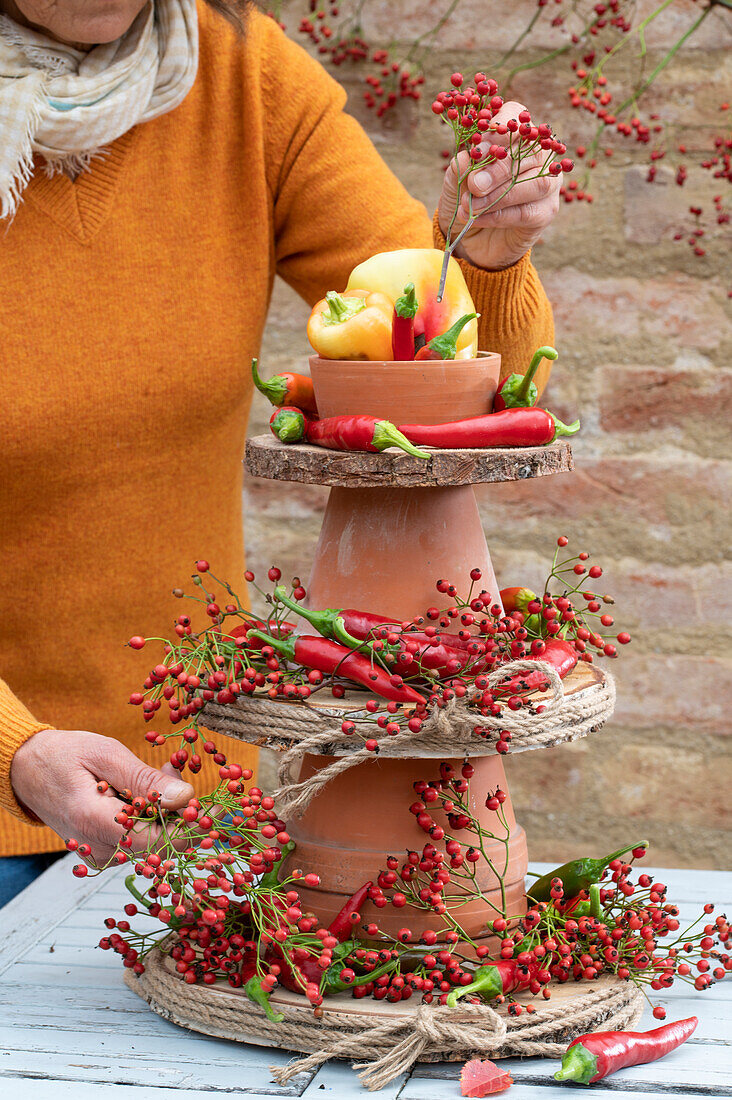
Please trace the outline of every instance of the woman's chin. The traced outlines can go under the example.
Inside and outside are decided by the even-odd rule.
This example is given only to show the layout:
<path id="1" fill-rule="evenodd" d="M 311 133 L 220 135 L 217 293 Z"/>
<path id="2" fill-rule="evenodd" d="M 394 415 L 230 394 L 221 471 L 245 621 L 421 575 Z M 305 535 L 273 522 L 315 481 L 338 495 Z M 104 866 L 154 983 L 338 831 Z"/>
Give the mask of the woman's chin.
<path id="1" fill-rule="evenodd" d="M 62 42 L 85 48 L 94 45 L 104 44 L 115 41 L 127 32 L 141 11 L 147 6 L 148 0 L 67 0 L 54 6 L 52 12 L 48 11 L 48 6 L 35 0 L 19 0 L 16 6 L 25 21 Z"/>

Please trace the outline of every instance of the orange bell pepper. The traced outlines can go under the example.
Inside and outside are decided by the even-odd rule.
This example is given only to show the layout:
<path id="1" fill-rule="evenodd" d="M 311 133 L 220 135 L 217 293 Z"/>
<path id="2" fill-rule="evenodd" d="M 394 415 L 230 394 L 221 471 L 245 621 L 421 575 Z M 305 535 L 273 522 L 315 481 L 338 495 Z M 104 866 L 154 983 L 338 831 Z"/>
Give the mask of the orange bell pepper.
<path id="1" fill-rule="evenodd" d="M 342 295 L 332 291 L 314 307 L 307 325 L 307 335 L 312 346 L 319 356 L 326 359 L 343 360 L 392 360 L 392 321 L 395 301 L 382 292 L 350 288 Z"/>
<path id="2" fill-rule="evenodd" d="M 345 295 L 356 293 L 353 288 L 364 288 L 368 291 L 378 291 L 390 297 L 393 304 L 402 295 L 407 284 L 413 283 L 418 306 L 414 321 L 414 333 L 417 349 L 448 330 L 462 316 L 476 312 L 459 263 L 451 257 L 442 301 L 438 303 L 437 296 L 444 253 L 436 249 L 405 249 L 376 254 L 355 268 L 350 275 Z M 467 324 L 458 337 L 456 359 L 467 359 L 476 357 L 478 345 L 478 327 L 475 318 Z"/>

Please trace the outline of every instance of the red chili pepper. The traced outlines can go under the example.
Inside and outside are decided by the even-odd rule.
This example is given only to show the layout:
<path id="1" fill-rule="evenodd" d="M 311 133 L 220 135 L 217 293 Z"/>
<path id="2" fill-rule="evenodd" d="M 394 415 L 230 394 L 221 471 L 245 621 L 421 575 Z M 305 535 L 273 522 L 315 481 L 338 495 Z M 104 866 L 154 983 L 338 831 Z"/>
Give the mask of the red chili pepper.
<path id="1" fill-rule="evenodd" d="M 443 333 L 433 338 L 427 343 L 421 347 L 414 357 L 416 361 L 433 360 L 455 360 L 457 353 L 457 339 L 467 323 L 476 318 L 477 314 L 473 312 L 464 315 Z"/>
<path id="2" fill-rule="evenodd" d="M 522 586 L 503 588 L 500 591 L 501 602 L 507 615 L 519 610 L 524 616 L 527 612 L 527 607 L 528 603 L 538 598 L 534 592 Z"/>
<path id="3" fill-rule="evenodd" d="M 544 651 L 540 654 L 528 654 L 525 659 L 530 660 L 544 661 L 553 667 L 561 679 L 565 678 L 578 662 L 578 654 L 573 645 L 563 639 L 557 638 L 546 639 Z M 528 673 L 516 675 L 498 686 L 497 690 L 514 694 L 521 692 L 540 690 L 546 690 L 549 686 L 548 676 L 540 670 Z"/>
<path id="4" fill-rule="evenodd" d="M 270 429 L 275 437 L 283 443 L 297 443 L 305 440 L 308 420 L 302 410 L 294 407 L 287 406 L 278 409 L 271 415 L 269 423 Z"/>
<path id="5" fill-rule="evenodd" d="M 351 918 L 355 912 L 360 917 L 360 910 L 366 900 L 373 883 L 369 880 L 357 890 L 344 904 L 329 926 L 329 931 L 341 944 L 350 938 L 356 922 Z"/>
<path id="6" fill-rule="evenodd" d="M 273 405 L 294 407 L 308 413 L 317 415 L 317 407 L 312 380 L 309 376 L 288 372 L 276 375 L 266 381 L 259 376 L 257 359 L 252 359 L 252 374 L 255 387 L 268 398 Z"/>
<path id="7" fill-rule="evenodd" d="M 418 307 L 414 283 L 410 282 L 404 289 L 404 294 L 395 301 L 392 328 L 392 352 L 394 361 L 413 361 L 415 356 L 414 320 Z"/>
<path id="8" fill-rule="evenodd" d="M 379 636 L 379 630 L 384 627 L 398 633 L 403 640 L 412 640 L 425 645 L 432 642 L 436 635 L 430 635 L 414 626 L 380 614 L 348 608 L 338 612 L 343 619 L 346 628 L 353 637 L 359 640 L 376 640 Z M 464 635 L 439 631 L 440 641 L 451 648 L 473 652 L 469 647 L 482 644 L 478 638 L 466 631 Z"/>
<path id="9" fill-rule="evenodd" d="M 535 446 L 548 444 L 560 436 L 570 436 L 576 434 L 580 427 L 579 420 L 568 427 L 546 410 L 533 407 L 529 408 L 515 408 L 454 422 L 434 425 L 401 425 L 400 429 L 411 442 L 437 448 L 478 448 L 500 446 Z"/>
<path id="10" fill-rule="evenodd" d="M 289 661 L 330 675 L 337 674 L 365 686 L 375 694 L 392 701 L 423 706 L 425 699 L 410 686 L 398 683 L 400 678 L 373 664 L 369 658 L 329 639 L 318 636 L 293 636 L 287 639 L 274 639 L 261 632 L 253 631 L 252 636 L 265 642 Z"/>
<path id="11" fill-rule="evenodd" d="M 602 1032 L 586 1034 L 575 1039 L 564 1054 L 561 1067 L 555 1075 L 555 1079 L 562 1081 L 568 1080 L 583 1084 L 594 1083 L 622 1068 L 647 1063 L 660 1059 L 683 1044 L 694 1032 L 698 1024 L 698 1018 L 694 1016 L 683 1020 L 673 1022 L 647 1032 Z"/>
<path id="12" fill-rule="evenodd" d="M 419 459 L 429 459 L 429 454 L 414 447 L 410 441 L 389 421 L 366 415 L 341 415 L 320 420 L 307 422 L 305 432 L 308 443 L 331 449 L 346 451 L 380 452 L 389 447 L 395 446 Z"/>
<path id="13" fill-rule="evenodd" d="M 468 651 L 466 646 L 456 647 L 446 644 L 441 638 L 400 633 L 392 646 L 398 647 L 397 653 L 393 654 L 398 670 L 418 675 L 421 668 L 435 672 L 440 676 L 453 676 L 470 664 L 476 673 L 483 670 L 485 663 L 478 660 L 486 648 L 476 640 L 475 653 Z M 284 587 L 277 587 L 274 592 L 275 598 L 291 610 L 302 616 L 325 637 L 330 638 L 352 649 L 359 649 L 359 642 L 373 643 L 378 640 L 377 634 L 385 625 L 384 620 L 369 613 L 345 609 L 328 609 L 316 610 L 304 607 L 289 597 Z"/>

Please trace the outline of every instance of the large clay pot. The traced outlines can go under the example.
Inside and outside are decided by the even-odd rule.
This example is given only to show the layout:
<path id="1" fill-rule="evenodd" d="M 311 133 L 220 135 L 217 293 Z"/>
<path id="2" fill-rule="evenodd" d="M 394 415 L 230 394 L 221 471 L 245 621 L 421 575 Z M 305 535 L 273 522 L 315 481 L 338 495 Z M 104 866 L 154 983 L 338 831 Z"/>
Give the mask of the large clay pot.
<path id="1" fill-rule="evenodd" d="M 498 591 L 472 487 L 415 488 L 387 485 L 382 488 L 332 488 L 307 590 L 310 607 L 362 607 L 407 620 L 439 601 L 434 582 L 442 577 L 462 585 L 475 566 L 483 571 L 482 585 L 497 599 Z M 298 845 L 289 865 L 317 868 L 322 880 L 318 889 L 301 889 L 304 905 L 329 920 L 341 907 L 347 896 L 383 868 L 386 854 L 401 856 L 409 849 L 421 849 L 428 839 L 408 812 L 414 780 L 434 778 L 439 760 L 376 759 L 354 767 L 334 780 L 312 803 L 301 820 L 290 823 L 290 833 Z M 474 360 L 409 363 L 337 362 L 311 357 L 311 371 L 321 416 L 366 412 L 398 423 L 436 423 L 490 412 L 500 371 L 500 356 L 489 352 Z M 474 760 L 474 811 L 489 829 L 496 821 L 484 805 L 486 790 L 500 786 L 507 791 L 503 762 L 496 754 Z M 524 831 L 515 825 L 509 845 L 506 881 L 508 912 L 522 912 L 527 855 Z M 363 914 L 394 935 L 404 924 L 404 911 L 390 908 Z M 464 908 L 459 915 L 469 933 L 480 936 L 487 912 L 482 904 Z M 480 884 L 492 904 L 499 908 L 502 899 L 495 878 L 487 868 Z M 305 779 L 330 762 L 327 757 L 306 757 L 300 776 Z M 491 856 L 503 863 L 504 847 L 491 844 Z M 425 914 L 425 926 L 439 927 L 439 918 Z M 516 825 L 509 797 L 504 807 L 509 821 Z"/>
<path id="2" fill-rule="evenodd" d="M 475 360 L 432 360 L 416 362 L 348 361 L 328 360 L 310 356 L 311 373 L 320 415 L 326 417 L 344 414 L 366 413 L 387 419 L 396 424 L 433 424 L 475 416 L 491 412 L 500 372 L 501 355 L 483 352 Z"/>

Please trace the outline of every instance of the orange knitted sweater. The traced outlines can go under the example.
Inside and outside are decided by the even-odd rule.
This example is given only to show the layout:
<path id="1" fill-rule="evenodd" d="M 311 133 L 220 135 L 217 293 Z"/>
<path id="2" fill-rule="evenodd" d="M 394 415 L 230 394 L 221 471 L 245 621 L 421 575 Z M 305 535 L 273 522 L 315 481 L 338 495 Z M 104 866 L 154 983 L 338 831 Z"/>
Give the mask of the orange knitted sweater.
<path id="1" fill-rule="evenodd" d="M 181 610 L 170 590 L 190 576 L 193 560 L 204 555 L 234 584 L 243 570 L 242 459 L 251 392 L 249 362 L 259 349 L 275 273 L 312 303 L 332 288 L 342 288 L 352 267 L 378 250 L 432 246 L 432 222 L 386 167 L 357 123 L 343 112 L 345 94 L 326 72 L 264 16 L 252 16 L 244 38 L 201 5 L 200 68 L 193 89 L 179 108 L 124 135 L 75 182 L 36 171 L 14 222 L 2 228 L 0 330 L 3 354 L 0 465 L 0 559 L 3 563 L 0 635 L 0 856 L 62 849 L 60 837 L 30 820 L 14 798 L 9 777 L 13 752 L 42 728 L 86 729 L 118 737 L 158 768 L 166 758 L 145 745 L 140 712 L 126 702 L 148 670 L 143 658 L 122 645 L 131 634 L 161 635 Z M 462 264 L 481 319 L 481 346 L 501 352 L 506 365 L 524 365 L 535 348 L 552 340 L 551 310 L 528 256 L 508 271 L 488 274 Z M 244 749 L 236 759 L 252 764 L 254 750 Z"/>

